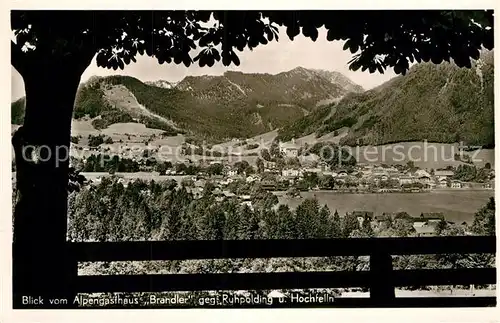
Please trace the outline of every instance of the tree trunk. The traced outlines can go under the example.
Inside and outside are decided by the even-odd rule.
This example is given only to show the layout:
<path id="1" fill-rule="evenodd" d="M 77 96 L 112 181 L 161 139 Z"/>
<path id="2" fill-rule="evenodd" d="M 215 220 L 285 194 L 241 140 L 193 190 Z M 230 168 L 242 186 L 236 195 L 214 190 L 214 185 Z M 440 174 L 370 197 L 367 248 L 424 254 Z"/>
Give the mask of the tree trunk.
<path id="1" fill-rule="evenodd" d="M 80 80 L 82 68 L 53 58 L 37 63 L 36 68 L 31 68 L 23 73 L 26 96 L 26 104 L 24 125 L 12 137 L 16 160 L 18 197 L 14 213 L 13 274 L 14 308 L 26 307 L 27 296 L 43 297 L 43 307 L 54 306 L 49 302 L 49 298 L 66 298 L 71 305 L 74 297 L 74 282 L 77 272 L 77 263 L 71 260 L 66 241 L 67 227 L 67 194 L 71 124 L 74 101 Z"/>

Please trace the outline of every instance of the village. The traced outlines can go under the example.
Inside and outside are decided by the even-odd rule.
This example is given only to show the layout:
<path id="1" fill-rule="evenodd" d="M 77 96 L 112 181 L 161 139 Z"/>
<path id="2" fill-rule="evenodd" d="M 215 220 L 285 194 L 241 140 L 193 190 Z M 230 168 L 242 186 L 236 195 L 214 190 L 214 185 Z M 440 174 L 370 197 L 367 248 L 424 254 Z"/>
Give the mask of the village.
<path id="1" fill-rule="evenodd" d="M 209 158 L 197 159 L 187 159 L 182 162 L 167 161 L 160 165 L 141 151 L 131 160 L 138 165 L 136 171 L 85 171 L 81 173 L 91 185 L 99 184 L 104 178 L 113 176 L 125 187 L 132 181 L 139 179 L 158 182 L 170 181 L 179 187 L 183 186 L 193 195 L 194 199 L 199 199 L 209 192 L 218 203 L 231 199 L 254 210 L 255 204 L 255 192 L 259 190 L 292 199 L 301 199 L 303 192 L 320 192 L 325 191 L 341 194 L 380 194 L 401 193 L 416 194 L 441 190 L 493 190 L 494 169 L 483 169 L 487 179 L 481 182 L 457 180 L 454 167 L 434 170 L 420 169 L 411 163 L 391 165 L 358 163 L 344 167 L 331 167 L 327 162 L 312 158 L 303 158 L 299 161 L 299 151 L 290 145 L 283 145 L 279 148 L 283 158 L 273 161 L 268 161 L 258 158 L 254 165 L 245 160 L 240 160 L 232 163 L 226 158 L 213 159 Z M 416 236 L 436 236 L 440 222 L 451 223 L 442 212 L 429 212 L 411 216 L 405 212 L 384 212 L 377 214 L 371 211 L 355 210 L 351 212 L 358 220 L 361 227 L 364 221 L 369 221 L 372 227 L 390 226 L 390 222 L 400 219 L 410 223 Z"/>
<path id="2" fill-rule="evenodd" d="M 165 162 L 157 161 L 154 156 L 158 153 L 159 148 L 154 146 L 145 146 L 134 151 L 129 148 L 122 149 L 114 158 L 130 161 L 134 166 L 133 170 L 118 167 L 111 173 L 122 174 L 124 185 L 129 180 L 135 178 L 153 179 L 157 181 L 173 178 L 200 189 L 209 181 L 216 187 L 223 190 L 231 183 L 258 183 L 267 191 L 286 191 L 292 196 L 304 191 L 328 190 L 340 193 L 389 193 L 393 192 L 416 193 L 450 189 L 494 189 L 494 170 L 490 166 L 480 169 L 481 175 L 473 176 L 471 180 L 465 180 L 456 174 L 457 169 L 451 166 L 441 169 L 421 169 L 410 162 L 403 164 L 381 164 L 357 163 L 346 165 L 336 165 L 325 161 L 314 154 L 302 155 L 300 147 L 292 142 L 279 145 L 280 158 L 266 158 L 264 154 L 259 155 L 255 153 L 242 156 L 235 152 L 230 156 L 199 156 L 189 144 L 182 147 L 182 159 L 173 155 Z M 73 159 L 80 164 L 80 169 L 89 176 L 95 178 L 105 176 L 109 167 L 97 167 L 88 163 L 89 158 Z M 96 147 L 83 148 L 90 154 L 100 156 L 111 152 L 109 146 L 103 144 Z M 469 168 L 476 167 L 465 164 L 464 169 Z M 82 148 L 72 145 L 74 151 Z"/>

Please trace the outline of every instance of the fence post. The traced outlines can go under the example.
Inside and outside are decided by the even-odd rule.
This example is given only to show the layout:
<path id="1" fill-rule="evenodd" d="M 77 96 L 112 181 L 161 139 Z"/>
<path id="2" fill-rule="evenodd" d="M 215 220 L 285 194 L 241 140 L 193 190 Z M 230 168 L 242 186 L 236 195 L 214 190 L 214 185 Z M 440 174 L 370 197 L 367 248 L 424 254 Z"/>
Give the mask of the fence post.
<path id="1" fill-rule="evenodd" d="M 392 255 L 382 252 L 378 252 L 370 255 L 370 269 L 371 275 L 370 298 L 373 304 L 381 305 L 382 304 L 389 304 L 395 300 L 395 289 L 392 280 Z"/>

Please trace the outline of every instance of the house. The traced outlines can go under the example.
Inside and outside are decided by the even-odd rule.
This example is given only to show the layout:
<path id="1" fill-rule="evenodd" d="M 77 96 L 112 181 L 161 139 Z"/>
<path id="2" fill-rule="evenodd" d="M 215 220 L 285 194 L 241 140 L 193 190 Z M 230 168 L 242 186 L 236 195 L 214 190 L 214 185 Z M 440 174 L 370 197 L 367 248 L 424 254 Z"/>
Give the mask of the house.
<path id="1" fill-rule="evenodd" d="M 219 183 L 221 185 L 228 185 L 233 182 L 235 181 L 231 178 L 227 178 L 227 179 L 220 180 Z"/>
<path id="2" fill-rule="evenodd" d="M 286 169 L 282 170 L 282 176 L 285 177 L 298 177 L 299 175 L 299 171 L 298 169 L 294 169 L 288 168 L 290 169 Z"/>
<path id="3" fill-rule="evenodd" d="M 420 176 L 418 179 L 419 182 L 426 185 L 430 185 L 431 183 L 431 177 L 429 176 Z"/>
<path id="4" fill-rule="evenodd" d="M 277 290 L 274 290 L 270 292 L 267 296 L 269 298 L 283 298 L 287 296 L 281 292 Z"/>
<path id="5" fill-rule="evenodd" d="M 476 187 L 477 183 L 469 182 L 463 182 L 462 180 L 461 184 L 461 188 L 465 188 L 465 189 L 469 188 L 473 188 Z"/>
<path id="6" fill-rule="evenodd" d="M 412 184 L 415 183 L 415 178 L 411 176 L 405 175 L 399 177 L 399 181 L 400 185 L 408 184 Z"/>
<path id="7" fill-rule="evenodd" d="M 378 222 L 382 222 L 389 221 L 392 219 L 391 215 L 389 215 L 385 213 L 382 213 L 384 214 L 374 216 L 374 221 Z"/>
<path id="8" fill-rule="evenodd" d="M 434 172 L 434 176 L 439 177 L 451 178 L 454 174 L 454 172 L 450 170 L 437 170 Z"/>
<path id="9" fill-rule="evenodd" d="M 374 216 L 374 220 L 378 222 L 388 222 L 393 220 L 397 218 L 404 218 L 406 214 L 407 217 L 408 215 L 404 212 L 384 212 L 380 215 Z"/>
<path id="10" fill-rule="evenodd" d="M 398 173 L 391 173 L 390 175 L 389 173 L 389 178 L 395 181 L 398 181 L 399 183 L 400 177 L 401 175 Z"/>
<path id="11" fill-rule="evenodd" d="M 437 186 L 441 188 L 446 188 L 448 185 L 448 178 L 446 176 L 442 176 L 438 178 L 437 182 Z"/>
<path id="12" fill-rule="evenodd" d="M 387 177 L 388 173 L 385 168 L 378 166 L 380 167 L 376 167 L 372 169 L 372 174 L 376 176 L 381 176 L 386 175 Z"/>
<path id="13" fill-rule="evenodd" d="M 301 171 L 304 173 L 315 173 L 317 174 L 322 173 L 322 169 L 320 168 L 305 168 Z"/>
<path id="14" fill-rule="evenodd" d="M 229 191 L 225 190 L 223 192 L 224 196 L 230 198 L 230 197 L 234 197 L 237 196 L 233 193 Z"/>
<path id="15" fill-rule="evenodd" d="M 462 182 L 457 180 L 453 180 L 452 182 L 451 180 L 451 188 L 462 188 L 463 186 Z"/>
<path id="16" fill-rule="evenodd" d="M 239 204 L 243 206 L 244 205 L 248 206 L 253 212 L 254 209 L 251 201 L 247 200 L 249 201 L 243 201 Z"/>
<path id="17" fill-rule="evenodd" d="M 374 216 L 374 212 L 364 211 L 353 211 L 352 215 L 353 214 L 357 218 L 360 225 L 361 226 L 365 220 L 372 221 Z"/>
<path id="18" fill-rule="evenodd" d="M 399 171 L 396 167 L 392 166 L 390 167 L 385 169 L 386 172 L 390 175 L 394 175 L 399 173 Z"/>
<path id="19" fill-rule="evenodd" d="M 421 216 L 413 219 L 420 221 L 425 220 L 423 221 L 436 220 L 438 222 L 445 219 L 444 214 L 441 212 L 427 212 L 419 214 Z"/>
<path id="20" fill-rule="evenodd" d="M 488 183 L 484 183 L 482 187 L 485 189 L 492 189 L 492 183 L 490 182 L 486 182 Z"/>
<path id="21" fill-rule="evenodd" d="M 415 226 L 414 224 L 414 228 L 418 237 L 423 237 L 434 236 L 436 235 L 435 231 L 435 227 L 434 225 L 424 224 L 420 226 Z"/>
<path id="22" fill-rule="evenodd" d="M 431 176 L 427 171 L 419 169 L 420 170 L 415 171 L 414 176 L 415 177 L 419 180 L 417 181 L 423 184 L 430 184 L 431 182 Z"/>
<path id="23" fill-rule="evenodd" d="M 203 188 L 199 187 L 194 187 L 196 188 L 191 189 L 191 193 L 193 194 L 194 199 L 198 199 L 202 197 L 203 195 Z"/>
<path id="24" fill-rule="evenodd" d="M 343 170 L 339 170 L 336 177 L 341 177 L 339 178 L 346 177 L 348 176 L 347 171 Z"/>
<path id="25" fill-rule="evenodd" d="M 324 161 L 319 161 L 317 167 L 319 168 L 323 171 L 330 171 L 330 166 Z"/>
<path id="26" fill-rule="evenodd" d="M 293 139 L 291 143 L 282 143 L 280 146 L 280 152 L 286 157 L 292 158 L 297 157 L 298 157 L 299 148 L 301 148 L 297 145 L 296 145 L 294 140 Z"/>
<path id="27" fill-rule="evenodd" d="M 205 186 L 206 182 L 206 180 L 200 179 L 194 182 L 194 184 L 195 187 L 201 187 L 201 188 Z"/>
<path id="28" fill-rule="evenodd" d="M 276 190 L 277 186 L 275 182 L 274 181 L 266 180 L 261 182 L 261 187 L 265 190 L 272 190 L 270 191 Z"/>
<path id="29" fill-rule="evenodd" d="M 250 176 L 246 177 L 246 181 L 247 183 L 251 183 L 257 181 L 258 179 L 258 177 L 253 175 L 248 175 Z"/>
<path id="30" fill-rule="evenodd" d="M 219 188 L 215 188 L 212 192 L 213 195 L 216 196 L 224 196 L 224 195 L 223 191 Z"/>
<path id="31" fill-rule="evenodd" d="M 264 159 L 263 164 L 265 169 L 269 169 L 269 170 L 277 168 L 277 166 L 276 162 L 269 161 L 265 161 Z"/>
<path id="32" fill-rule="evenodd" d="M 431 175 L 425 170 L 420 169 L 415 171 L 414 176 L 418 178 L 425 177 L 429 177 L 430 179 Z"/>
<path id="33" fill-rule="evenodd" d="M 211 175 L 210 178 L 215 181 L 220 182 L 222 180 L 223 180 L 224 177 L 221 175 Z"/>

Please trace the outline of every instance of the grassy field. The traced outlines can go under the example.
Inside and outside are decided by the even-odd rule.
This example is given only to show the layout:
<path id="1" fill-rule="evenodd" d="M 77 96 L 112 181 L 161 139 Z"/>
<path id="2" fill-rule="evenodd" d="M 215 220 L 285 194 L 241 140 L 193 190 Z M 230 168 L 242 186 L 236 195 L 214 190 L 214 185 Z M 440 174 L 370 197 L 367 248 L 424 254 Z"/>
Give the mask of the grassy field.
<path id="1" fill-rule="evenodd" d="M 487 297 L 496 296 L 496 289 L 475 289 L 473 294 L 469 289 L 453 289 L 453 291 L 449 290 L 414 290 L 416 291 L 396 289 L 395 292 L 395 296 L 403 298 L 406 297 L 469 297 L 473 296 L 478 297 Z M 343 292 L 341 297 L 353 297 L 368 298 L 370 297 L 369 292 Z"/>
<path id="2" fill-rule="evenodd" d="M 459 144 L 426 143 L 428 142 L 403 142 L 378 146 L 362 146 L 352 148 L 352 153 L 359 163 L 365 163 L 378 164 L 382 163 L 389 164 L 404 164 L 410 159 L 414 161 L 415 166 L 425 169 L 433 169 L 443 168 L 450 165 L 455 167 L 463 163 L 454 159 L 454 155 L 459 153 Z M 476 155 L 474 151 L 466 153 L 474 158 L 476 166 L 483 167 L 486 163 L 490 163 L 494 168 L 494 149 L 481 149 Z"/>
<path id="3" fill-rule="evenodd" d="M 455 190 L 437 191 L 438 190 L 427 193 L 397 193 L 375 194 L 342 194 L 322 191 L 318 192 L 301 192 L 302 198 L 289 198 L 285 196 L 279 196 L 279 202 L 282 204 L 287 204 L 293 208 L 297 207 L 305 198 L 311 198 L 315 196 L 321 205 L 326 204 L 332 213 L 338 210 L 339 214 L 343 216 L 346 212 L 359 211 L 373 211 L 377 215 L 386 212 L 400 212 L 404 211 L 413 216 L 417 216 L 424 212 L 443 212 L 447 220 L 459 223 L 465 222 L 472 223 L 474 214 L 477 210 L 485 205 L 490 197 L 494 196 L 494 190 Z"/>
<path id="4" fill-rule="evenodd" d="M 436 169 L 448 166 L 457 166 L 464 163 L 454 159 L 454 154 L 459 153 L 459 144 L 450 144 L 419 142 L 403 142 L 376 146 L 346 147 L 359 163 L 374 164 L 406 164 L 408 160 L 413 160 L 415 165 L 423 169 Z M 145 142 L 149 140 L 150 145 L 156 146 L 169 147 L 173 152 L 187 140 L 183 134 L 161 138 L 162 130 L 147 128 L 144 124 L 134 123 L 117 123 L 99 131 L 93 127 L 90 120 L 81 119 L 72 121 L 72 136 L 80 136 L 80 145 L 88 145 L 88 135 L 104 135 L 111 138 L 115 143 L 107 146 L 113 151 L 117 151 L 125 146 L 145 147 Z M 213 146 L 215 150 L 228 149 L 233 153 L 242 155 L 245 160 L 254 163 L 257 157 L 244 155 L 257 153 L 261 148 L 269 148 L 271 141 L 277 137 L 277 131 L 272 131 L 248 139 L 242 144 L 237 141 L 229 141 Z M 318 142 L 327 142 L 338 143 L 340 139 L 346 135 L 345 131 L 340 131 L 336 137 L 331 132 L 317 139 L 314 134 L 295 139 L 296 144 L 303 147 L 307 144 L 311 147 Z M 474 164 L 480 168 L 489 162 L 494 169 L 494 149 L 480 149 L 482 150 L 464 153 L 474 158 Z M 246 149 L 247 144 L 260 144 L 260 148 Z M 184 160 L 179 156 L 172 156 L 171 160 Z M 18 125 L 11 125 L 12 133 L 17 129 Z M 190 159 L 200 159 L 196 156 Z M 150 137 L 155 135 L 154 140 Z"/>

